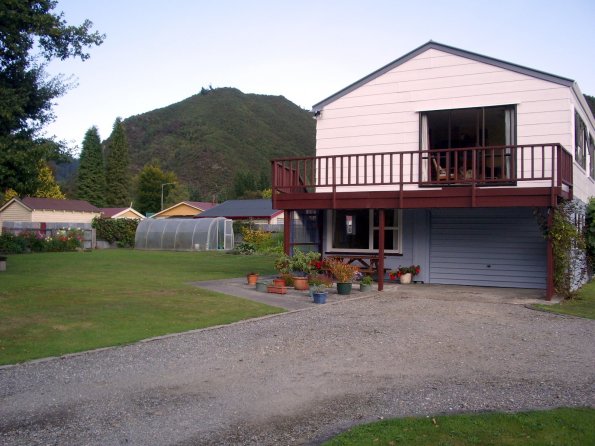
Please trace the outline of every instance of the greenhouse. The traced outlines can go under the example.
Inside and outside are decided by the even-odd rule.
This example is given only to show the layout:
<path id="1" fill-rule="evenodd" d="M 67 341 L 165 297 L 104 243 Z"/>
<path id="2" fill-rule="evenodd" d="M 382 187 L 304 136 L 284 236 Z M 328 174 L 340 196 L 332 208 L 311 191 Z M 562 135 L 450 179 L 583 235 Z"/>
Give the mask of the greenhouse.
<path id="1" fill-rule="evenodd" d="M 234 246 L 233 221 L 218 216 L 217 218 L 186 219 L 145 219 L 139 222 L 135 237 L 135 249 L 158 250 L 191 251 L 226 250 L 232 250 Z"/>

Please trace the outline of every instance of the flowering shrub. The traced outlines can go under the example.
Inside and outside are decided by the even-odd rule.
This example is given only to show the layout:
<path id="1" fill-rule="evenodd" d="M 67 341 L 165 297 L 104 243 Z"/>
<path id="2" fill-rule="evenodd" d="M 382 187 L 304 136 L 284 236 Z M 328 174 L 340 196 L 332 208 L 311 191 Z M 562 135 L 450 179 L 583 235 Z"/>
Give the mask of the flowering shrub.
<path id="1" fill-rule="evenodd" d="M 349 283 L 353 281 L 357 272 L 358 272 L 358 267 L 350 264 L 345 263 L 340 260 L 334 260 L 330 259 L 332 260 L 327 260 L 327 264 L 330 271 L 333 276 L 334 276 L 338 283 Z"/>
<path id="2" fill-rule="evenodd" d="M 393 271 L 389 272 L 389 277 L 391 280 L 395 280 L 399 278 L 404 274 L 410 273 L 413 277 L 414 276 L 420 273 L 420 266 L 418 265 L 413 265 L 404 267 L 399 266 L 399 268 L 395 271 Z"/>
<path id="3" fill-rule="evenodd" d="M 9 233 L 0 234 L 0 252 L 8 254 L 16 254 L 30 252 L 56 252 L 73 251 L 82 246 L 83 242 L 83 231 L 75 228 L 69 228 L 56 231 L 53 235 L 46 236 L 40 232 L 28 230 L 23 231 L 16 235 Z"/>

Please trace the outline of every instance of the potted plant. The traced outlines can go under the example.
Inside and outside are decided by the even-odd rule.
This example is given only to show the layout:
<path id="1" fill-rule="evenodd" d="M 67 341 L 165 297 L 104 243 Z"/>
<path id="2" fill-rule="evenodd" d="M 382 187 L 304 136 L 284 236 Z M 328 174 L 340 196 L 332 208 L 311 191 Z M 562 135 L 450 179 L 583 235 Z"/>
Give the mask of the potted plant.
<path id="1" fill-rule="evenodd" d="M 247 274 L 247 284 L 250 285 L 255 285 L 258 280 L 259 274 L 254 272 L 251 272 Z"/>
<path id="2" fill-rule="evenodd" d="M 332 280 L 328 277 L 324 275 L 320 274 L 316 274 L 308 277 L 308 282 L 310 293 L 310 297 L 313 297 L 313 293 L 317 290 L 328 288 L 332 286 Z"/>
<path id="3" fill-rule="evenodd" d="M 267 292 L 267 288 L 269 284 L 268 282 L 262 281 L 257 281 L 255 285 L 256 291 L 265 292 L 265 293 Z"/>
<path id="4" fill-rule="evenodd" d="M 366 292 L 371 290 L 372 282 L 372 277 L 369 275 L 365 275 L 361 278 L 360 283 L 360 291 L 362 292 Z"/>
<path id="5" fill-rule="evenodd" d="M 420 273 L 420 265 L 412 265 L 410 266 L 404 266 L 406 267 L 398 266 L 397 270 L 389 272 L 389 277 L 392 281 L 398 279 L 401 284 L 407 284 L 411 283 L 413 275 L 414 276 Z"/>
<path id="6" fill-rule="evenodd" d="M 356 273 L 358 272 L 358 268 L 356 266 L 345 263 L 340 260 L 329 260 L 328 263 L 328 267 L 331 273 L 335 278 L 337 282 L 337 290 L 338 294 L 347 295 L 351 293 L 352 283 Z"/>
<path id="7" fill-rule="evenodd" d="M 328 293 L 325 288 L 318 286 L 316 286 L 312 294 L 313 302 L 316 304 L 322 304 L 326 303 L 326 298 L 327 300 Z"/>
<path id="8" fill-rule="evenodd" d="M 274 285 L 278 286 L 282 286 L 289 285 L 285 280 L 291 277 L 290 272 L 290 264 L 291 258 L 285 254 L 283 254 L 277 258 L 274 263 L 274 267 L 279 273 L 279 278 L 273 280 Z"/>
<path id="9" fill-rule="evenodd" d="M 307 252 L 303 252 L 299 250 L 295 250 L 294 254 L 289 261 L 289 268 L 293 275 L 293 285 L 296 290 L 308 290 L 308 282 L 307 277 L 313 270 L 314 264 L 320 257 L 320 253 L 312 251 Z"/>

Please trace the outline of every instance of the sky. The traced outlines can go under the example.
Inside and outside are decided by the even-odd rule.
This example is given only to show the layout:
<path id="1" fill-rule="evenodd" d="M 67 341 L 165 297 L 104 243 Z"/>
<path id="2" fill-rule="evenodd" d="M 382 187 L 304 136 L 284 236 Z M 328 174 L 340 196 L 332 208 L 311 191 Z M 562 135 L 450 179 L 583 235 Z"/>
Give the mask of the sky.
<path id="1" fill-rule="evenodd" d="M 198 93 L 202 87 L 235 87 L 246 93 L 281 95 L 306 109 L 361 78 L 431 40 L 575 80 L 583 92 L 595 96 L 595 0 L 568 0 L 563 2 L 548 0 L 400 1 L 352 0 L 215 0 L 59 0 L 56 11 L 62 11 L 68 24 L 78 25 L 88 18 L 106 38 L 103 44 L 90 50 L 91 58 L 84 62 L 78 60 L 52 61 L 46 69 L 50 76 L 62 74 L 74 85 L 64 96 L 57 99 L 54 108 L 56 120 L 46 128 L 46 134 L 67 142 L 76 152 L 87 130 L 94 125 L 98 127 L 101 139 L 107 138 L 117 117 L 125 118 L 170 105 Z"/>

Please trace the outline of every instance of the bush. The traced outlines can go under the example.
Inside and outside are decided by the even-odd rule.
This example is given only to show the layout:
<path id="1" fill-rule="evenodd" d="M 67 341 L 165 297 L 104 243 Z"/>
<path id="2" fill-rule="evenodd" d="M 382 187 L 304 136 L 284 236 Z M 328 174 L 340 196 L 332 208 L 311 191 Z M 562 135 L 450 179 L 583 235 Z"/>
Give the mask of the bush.
<path id="1" fill-rule="evenodd" d="M 133 247 L 135 238 L 136 231 L 138 224 L 138 220 L 132 219 L 113 219 L 97 217 L 93 219 L 92 226 L 97 232 L 97 238 L 104 240 L 110 243 L 116 243 L 120 247 Z"/>
<path id="2" fill-rule="evenodd" d="M 73 251 L 82 246 L 83 238 L 83 231 L 75 228 L 68 228 L 56 231 L 53 236 L 45 236 L 39 232 L 33 231 L 23 231 L 17 235 L 6 233 L 0 235 L 0 252 L 8 254 L 17 254 L 29 252 L 58 252 Z"/>

